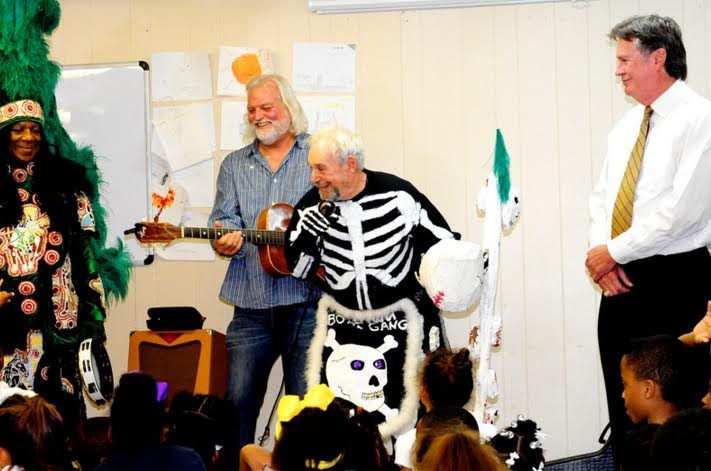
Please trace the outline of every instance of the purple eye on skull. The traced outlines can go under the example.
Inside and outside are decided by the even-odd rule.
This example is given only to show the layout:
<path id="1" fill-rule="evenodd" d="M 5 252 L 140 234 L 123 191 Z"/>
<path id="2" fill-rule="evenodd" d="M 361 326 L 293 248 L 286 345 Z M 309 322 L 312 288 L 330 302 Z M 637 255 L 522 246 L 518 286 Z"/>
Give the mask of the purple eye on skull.
<path id="1" fill-rule="evenodd" d="M 379 370 L 383 370 L 386 369 L 386 364 L 384 359 L 376 359 L 373 364 L 375 368 Z"/>
<path id="2" fill-rule="evenodd" d="M 364 362 L 361 360 L 355 359 L 357 360 L 353 360 L 350 365 L 352 369 L 352 370 L 359 371 L 363 369 L 364 367 Z"/>

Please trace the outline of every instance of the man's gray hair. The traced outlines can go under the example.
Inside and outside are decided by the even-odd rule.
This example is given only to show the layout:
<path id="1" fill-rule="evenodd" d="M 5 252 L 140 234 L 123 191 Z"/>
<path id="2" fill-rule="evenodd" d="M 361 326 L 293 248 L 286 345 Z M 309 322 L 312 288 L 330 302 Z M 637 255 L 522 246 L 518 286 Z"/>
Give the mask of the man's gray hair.
<path id="1" fill-rule="evenodd" d="M 280 97 L 288 111 L 290 116 L 290 122 L 289 131 L 297 136 L 308 131 L 308 119 L 293 90 L 290 84 L 283 76 L 275 74 L 265 74 L 254 77 L 247 83 L 246 88 L 247 94 L 252 89 L 268 83 L 274 84 L 279 92 Z M 256 137 L 253 126 L 249 124 L 248 115 L 245 113 L 244 120 L 247 125 L 244 138 L 244 142 L 251 143 Z"/>
<path id="2" fill-rule="evenodd" d="M 656 50 L 662 48 L 666 50 L 667 55 L 665 65 L 666 72 L 673 78 L 685 80 L 687 76 L 686 51 L 682 39 L 681 29 L 675 20 L 669 17 L 662 17 L 655 14 L 641 16 L 632 16 L 622 21 L 613 27 L 609 34 L 610 39 L 615 40 L 635 41 L 638 48 L 643 54 L 647 55 Z"/>
<path id="3" fill-rule="evenodd" d="M 354 156 L 356 160 L 356 168 L 361 171 L 364 167 L 364 147 L 361 138 L 349 130 L 342 128 L 328 128 L 315 132 L 310 139 L 310 146 L 315 148 L 319 147 L 326 151 L 329 155 L 336 157 L 341 165 L 345 164 L 348 156 Z"/>

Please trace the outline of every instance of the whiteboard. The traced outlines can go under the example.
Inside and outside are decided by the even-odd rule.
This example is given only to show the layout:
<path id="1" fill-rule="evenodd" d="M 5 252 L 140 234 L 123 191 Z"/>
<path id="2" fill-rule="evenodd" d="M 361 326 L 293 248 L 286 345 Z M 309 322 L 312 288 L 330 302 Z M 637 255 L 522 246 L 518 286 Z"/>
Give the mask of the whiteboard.
<path id="1" fill-rule="evenodd" d="M 106 210 L 107 220 L 107 246 L 116 246 L 116 238 L 122 238 L 125 230 L 133 227 L 134 223 L 150 217 L 150 192 L 148 66 L 145 62 L 132 63 L 64 66 L 55 92 L 59 115 L 64 127 L 78 146 L 89 146 L 93 149 L 103 181 L 100 187 L 101 202 Z M 135 237 L 123 240 L 135 264 L 150 263 L 149 250 L 139 245 Z"/>

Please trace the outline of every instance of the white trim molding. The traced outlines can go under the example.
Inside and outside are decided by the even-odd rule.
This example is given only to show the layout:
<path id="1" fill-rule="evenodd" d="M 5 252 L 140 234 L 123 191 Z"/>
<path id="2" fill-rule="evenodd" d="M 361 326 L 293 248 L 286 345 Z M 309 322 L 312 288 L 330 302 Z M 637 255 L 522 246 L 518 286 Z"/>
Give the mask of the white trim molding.
<path id="1" fill-rule="evenodd" d="M 538 3 L 546 3 L 567 1 L 571 3 L 587 3 L 591 0 L 308 0 L 308 6 L 311 11 L 318 14 L 349 13 L 408 10 L 421 9 L 461 8 L 483 6 Z"/>

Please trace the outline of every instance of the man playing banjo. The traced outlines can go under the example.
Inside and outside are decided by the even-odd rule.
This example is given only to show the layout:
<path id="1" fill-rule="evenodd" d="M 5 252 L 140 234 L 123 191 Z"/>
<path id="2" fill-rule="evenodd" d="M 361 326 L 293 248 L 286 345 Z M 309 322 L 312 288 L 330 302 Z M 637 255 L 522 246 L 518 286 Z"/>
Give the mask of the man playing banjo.
<path id="1" fill-rule="evenodd" d="M 289 277 L 273 278 L 262 270 L 256 246 L 245 243 L 240 232 L 230 232 L 217 239 L 213 245 L 218 254 L 231 258 L 219 298 L 234 306 L 234 316 L 227 329 L 228 369 L 228 399 L 233 405 L 236 416 L 229 437 L 237 442 L 228 447 L 228 462 L 232 461 L 241 447 L 254 441 L 256 422 L 265 394 L 271 368 L 278 356 L 282 356 L 286 394 L 298 395 L 305 392 L 304 365 L 314 326 L 315 301 L 321 294 L 310 282 Z M 262 75 L 252 79 L 246 86 L 248 98 L 246 119 L 251 143 L 227 156 L 222 163 L 218 178 L 215 202 L 208 225 L 228 229 L 255 228 L 260 211 L 280 202 L 294 205 L 311 186 L 309 181 L 307 119 L 291 87 L 283 77 L 276 75 Z"/>

